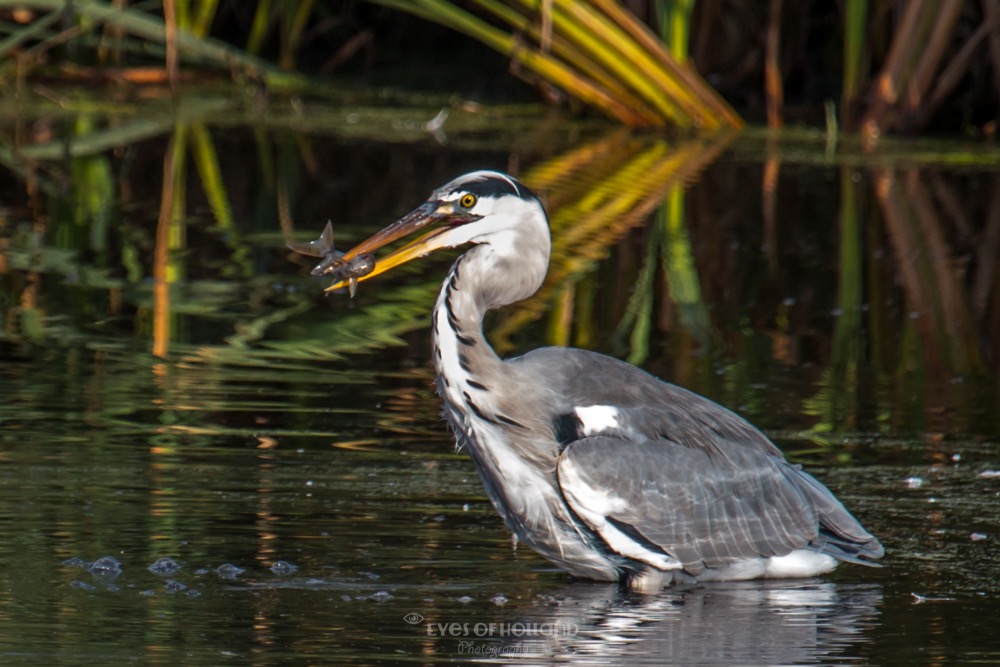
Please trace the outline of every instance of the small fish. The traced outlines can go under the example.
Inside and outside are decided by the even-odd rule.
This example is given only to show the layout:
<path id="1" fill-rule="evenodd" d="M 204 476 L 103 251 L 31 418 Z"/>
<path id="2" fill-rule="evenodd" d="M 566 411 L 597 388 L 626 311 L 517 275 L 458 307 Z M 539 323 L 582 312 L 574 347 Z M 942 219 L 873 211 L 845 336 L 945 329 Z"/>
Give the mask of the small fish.
<path id="1" fill-rule="evenodd" d="M 323 258 L 311 271 L 311 275 L 329 275 L 333 277 L 335 283 L 344 280 L 349 280 L 349 292 L 352 299 L 356 292 L 358 279 L 372 272 L 375 267 L 375 257 L 371 254 L 361 254 L 347 261 L 342 260 L 344 254 L 334 249 L 332 223 L 328 221 L 319 239 L 314 241 L 288 244 L 290 250 L 309 256 Z"/>

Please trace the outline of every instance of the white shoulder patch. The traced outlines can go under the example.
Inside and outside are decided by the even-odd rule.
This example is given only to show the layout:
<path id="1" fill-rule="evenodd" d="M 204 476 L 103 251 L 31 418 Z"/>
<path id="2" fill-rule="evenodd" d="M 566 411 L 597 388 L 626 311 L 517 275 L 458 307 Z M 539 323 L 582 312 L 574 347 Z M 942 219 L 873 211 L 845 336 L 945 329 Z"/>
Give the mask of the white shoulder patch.
<path id="1" fill-rule="evenodd" d="M 574 411 L 581 423 L 583 436 L 591 436 L 600 433 L 620 429 L 619 417 L 621 413 L 617 407 L 604 405 L 576 407 Z"/>

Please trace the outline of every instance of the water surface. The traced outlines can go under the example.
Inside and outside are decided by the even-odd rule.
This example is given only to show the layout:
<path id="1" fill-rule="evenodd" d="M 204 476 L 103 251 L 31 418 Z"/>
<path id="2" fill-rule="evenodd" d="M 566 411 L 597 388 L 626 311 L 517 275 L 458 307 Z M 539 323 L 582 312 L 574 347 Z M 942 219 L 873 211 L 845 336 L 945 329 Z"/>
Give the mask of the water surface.
<path id="1" fill-rule="evenodd" d="M 670 142 L 536 122 L 531 147 L 456 115 L 445 144 L 422 129 L 423 112 L 398 120 L 385 140 L 333 113 L 330 122 L 243 124 L 210 116 L 136 138 L 59 152 L 38 133 L 5 129 L 0 267 L 0 656 L 29 664 L 428 663 L 483 661 L 518 664 L 978 664 L 998 662 L 1000 484 L 998 364 L 1000 224 L 996 160 L 988 151 L 935 146 L 867 158 L 807 136 L 782 145 L 752 136 L 729 142 Z M 551 210 L 555 251 L 550 279 L 538 298 L 490 318 L 487 327 L 496 346 L 509 354 L 545 344 L 571 344 L 617 355 L 741 411 L 839 495 L 886 546 L 885 568 L 846 567 L 817 580 L 695 586 L 642 596 L 608 585 L 572 581 L 529 550 L 516 549 L 485 496 L 470 459 L 455 450 L 431 388 L 427 315 L 449 259 L 428 260 L 362 286 L 357 298 L 329 297 L 283 244 L 315 237 L 329 217 L 345 247 L 417 204 L 436 185 L 478 166 L 514 170 L 542 194 Z M 70 138 L 129 122 L 69 117 Z M 113 556 L 120 572 L 92 567 Z M 180 568 L 153 568 L 159 558 L 171 558 Z"/>

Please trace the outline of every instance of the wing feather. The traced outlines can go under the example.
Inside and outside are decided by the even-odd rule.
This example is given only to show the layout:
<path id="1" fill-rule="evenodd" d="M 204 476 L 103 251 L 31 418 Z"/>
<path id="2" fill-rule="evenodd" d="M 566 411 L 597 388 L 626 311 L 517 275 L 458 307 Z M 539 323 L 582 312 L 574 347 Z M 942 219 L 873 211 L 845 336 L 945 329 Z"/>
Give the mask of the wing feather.
<path id="1" fill-rule="evenodd" d="M 633 438 L 602 435 L 580 439 L 568 445 L 560 456 L 557 468 L 560 486 L 569 506 L 619 554 L 623 534 L 635 541 L 626 547 L 655 561 L 654 548 L 675 559 L 691 574 L 752 558 L 784 555 L 811 545 L 839 558 L 838 548 L 826 548 L 830 542 L 824 535 L 834 536 L 842 552 L 877 557 L 874 549 L 859 552 L 858 546 L 874 540 L 821 484 L 782 459 L 759 450 L 740 447 L 726 447 L 724 457 L 713 456 L 705 449 L 685 446 L 667 439 Z M 622 554 L 634 558 L 634 552 Z"/>

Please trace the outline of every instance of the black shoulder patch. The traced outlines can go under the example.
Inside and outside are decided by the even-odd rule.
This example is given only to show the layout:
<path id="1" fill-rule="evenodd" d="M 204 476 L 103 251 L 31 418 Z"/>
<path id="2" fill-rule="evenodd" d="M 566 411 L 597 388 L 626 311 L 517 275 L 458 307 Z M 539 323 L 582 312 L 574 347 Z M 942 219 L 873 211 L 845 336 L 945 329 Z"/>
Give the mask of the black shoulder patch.
<path id="1" fill-rule="evenodd" d="M 609 523 L 638 543 L 644 548 L 652 552 L 669 556 L 665 550 L 659 545 L 653 542 L 632 525 L 610 516 L 606 517 Z"/>
<path id="2" fill-rule="evenodd" d="M 581 429 L 583 424 L 575 412 L 571 412 L 559 415 L 553 419 L 552 425 L 556 441 L 563 447 L 581 438 L 582 434 Z"/>

